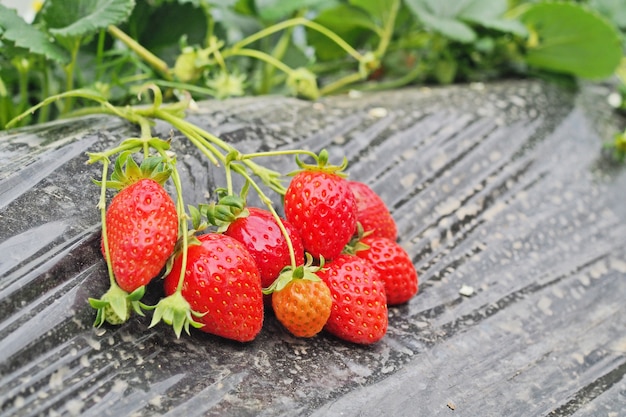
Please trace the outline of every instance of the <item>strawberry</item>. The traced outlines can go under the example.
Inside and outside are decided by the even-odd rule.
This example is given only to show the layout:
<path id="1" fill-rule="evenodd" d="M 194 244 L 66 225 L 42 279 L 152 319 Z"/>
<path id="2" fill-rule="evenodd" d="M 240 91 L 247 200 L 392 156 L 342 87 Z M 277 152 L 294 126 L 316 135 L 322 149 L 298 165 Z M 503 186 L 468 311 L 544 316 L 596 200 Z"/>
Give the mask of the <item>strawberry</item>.
<path id="1" fill-rule="evenodd" d="M 397 239 L 397 226 L 386 205 L 379 195 L 374 192 L 367 184 L 356 181 L 349 181 L 349 186 L 355 197 L 357 206 L 357 220 L 362 226 L 364 231 L 370 233 L 370 236 L 379 236 L 387 238 L 394 241 Z"/>
<path id="2" fill-rule="evenodd" d="M 247 216 L 238 218 L 229 225 L 224 234 L 237 240 L 243 244 L 255 260 L 260 272 L 262 286 L 265 288 L 270 286 L 279 275 L 282 269 L 291 264 L 288 244 L 285 237 L 272 213 L 266 210 L 249 206 Z M 301 266 L 304 262 L 304 251 L 301 238 L 294 226 L 285 220 L 281 220 L 289 236 L 294 251 L 296 264 Z"/>
<path id="3" fill-rule="evenodd" d="M 252 341 L 262 329 L 264 310 L 260 273 L 253 258 L 241 243 L 225 234 L 209 233 L 198 237 L 199 244 L 189 246 L 187 253 L 187 262 L 181 292 L 183 297 L 195 312 L 200 313 L 197 322 L 203 325 L 200 330 L 222 337 L 242 342 Z M 166 276 L 164 284 L 165 292 L 168 296 L 176 295 L 182 267 L 182 253 L 175 258 L 171 272 Z"/>
<path id="4" fill-rule="evenodd" d="M 106 213 L 106 230 L 113 272 L 117 283 L 124 291 L 131 292 L 145 285 L 159 273 L 173 252 L 178 236 L 178 218 L 175 203 L 162 186 L 154 180 L 145 177 L 124 188 L 114 196 Z M 103 242 L 101 251 L 105 254 Z"/>
<path id="5" fill-rule="evenodd" d="M 111 324 L 121 324 L 128 320 L 132 310 L 143 316 L 141 309 L 147 307 L 139 302 L 145 291 L 145 285 L 157 275 L 170 259 L 175 247 L 178 236 L 178 211 L 172 199 L 162 186 L 172 173 L 171 161 L 159 156 L 148 156 L 138 166 L 132 157 L 131 152 L 125 151 L 120 154 L 115 163 L 115 168 L 108 182 L 106 178 L 107 169 L 103 169 L 103 181 L 95 181 L 103 188 L 99 205 L 103 219 L 101 249 L 108 266 L 110 286 L 108 291 L 99 299 L 89 298 L 90 305 L 98 311 L 94 326 L 101 326 L 105 321 Z M 120 190 L 113 198 L 106 210 L 104 189 L 107 187 Z M 89 164 L 102 159 L 108 168 L 108 157 L 103 154 L 90 154 Z M 161 146 L 168 147 L 168 142 L 163 142 Z M 159 145 L 155 138 L 154 144 Z"/>
<path id="6" fill-rule="evenodd" d="M 316 274 L 321 268 L 311 266 L 313 259 L 311 255 L 307 253 L 307 263 L 294 269 L 286 268 L 272 284 L 269 288 L 263 290 L 265 294 L 271 294 L 272 308 L 277 318 L 289 332 L 298 337 L 313 337 L 323 329 L 331 313 L 332 300 L 329 288 Z"/>
<path id="7" fill-rule="evenodd" d="M 318 157 L 318 166 L 306 165 L 298 162 L 303 169 L 293 177 L 285 193 L 284 200 L 284 209 L 287 220 L 293 224 L 298 231 L 302 239 L 305 251 L 317 258 L 333 259 L 338 256 L 356 231 L 356 202 L 353 194 L 348 187 L 348 181 L 337 173 L 346 165 L 339 167 L 326 166 L 327 155 L 323 150 Z"/>
<path id="8" fill-rule="evenodd" d="M 344 340 L 360 344 L 372 344 L 381 339 L 387 331 L 388 319 L 387 303 L 384 286 L 377 271 L 372 267 L 370 263 L 356 256 L 348 254 L 342 254 L 326 265 L 317 274 L 328 286 L 331 292 L 333 302 L 330 316 L 325 327 L 328 332 Z"/>
<path id="9" fill-rule="evenodd" d="M 362 238 L 356 248 L 356 256 L 369 261 L 378 272 L 380 277 L 384 284 L 388 305 L 395 305 L 405 303 L 418 293 L 418 275 L 409 256 L 403 248 L 396 242 L 383 237 L 369 236 Z"/>

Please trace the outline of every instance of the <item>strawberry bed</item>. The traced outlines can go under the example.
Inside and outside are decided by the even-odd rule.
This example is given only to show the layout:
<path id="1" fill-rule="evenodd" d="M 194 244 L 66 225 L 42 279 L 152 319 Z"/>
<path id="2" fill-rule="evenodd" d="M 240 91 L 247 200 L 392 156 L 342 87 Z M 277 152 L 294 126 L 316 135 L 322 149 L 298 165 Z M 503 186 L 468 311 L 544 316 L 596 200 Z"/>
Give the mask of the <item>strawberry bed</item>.
<path id="1" fill-rule="evenodd" d="M 114 159 L 106 176 L 98 159 L 87 165 L 88 155 L 102 155 L 139 131 L 115 116 L 97 116 L 33 127 L 0 135 L 0 250 L 0 301 L 4 315 L 0 324 L 0 411 L 6 415 L 69 414 L 104 415 L 150 414 L 203 415 L 376 415 L 444 415 L 454 409 L 472 415 L 570 414 L 590 401 L 612 410 L 619 404 L 619 382 L 623 376 L 624 275 L 625 211 L 623 171 L 602 161 L 599 138 L 617 122 L 600 111 L 593 91 L 577 95 L 539 82 L 518 81 L 424 90 L 409 90 L 307 102 L 282 98 L 239 99 L 203 103 L 185 118 L 246 154 L 275 152 L 262 162 L 267 168 L 284 174 L 301 168 L 288 150 L 308 150 L 330 165 L 340 165 L 346 157 L 348 180 L 368 185 L 386 205 L 394 220 L 398 244 L 409 256 L 410 268 L 419 274 L 419 289 L 385 307 L 385 330 L 373 340 L 347 337 L 327 326 L 313 337 L 295 336 L 273 310 L 267 295 L 259 300 L 265 315 L 250 334 L 209 334 L 193 327 L 209 316 L 207 305 L 188 299 L 195 313 L 166 325 L 168 310 L 151 309 L 177 289 L 180 274 L 149 280 L 141 297 L 131 299 L 127 311 L 143 311 L 126 318 L 114 311 L 122 325 L 108 323 L 101 297 L 110 288 L 98 200 L 111 204 L 115 192 L 91 180 L 123 181 Z M 235 191 L 245 186 L 245 179 L 217 167 L 182 134 L 161 119 L 153 128 L 152 136 L 171 140 L 171 151 L 176 154 L 176 183 L 170 178 L 163 183 L 172 200 L 197 205 L 200 220 L 218 219 L 212 227 L 229 234 L 226 219 L 240 210 L 238 199 L 227 200 L 226 215 L 210 203 L 239 193 L 219 193 L 226 183 Z M 352 256 L 321 252 L 309 245 L 317 260 L 293 274 L 316 274 L 343 302 L 347 296 L 332 290 L 331 259 Z M 289 220 L 289 205 L 265 183 L 246 194 L 248 207 L 266 207 L 265 194 L 280 214 Z M 372 257 L 386 250 L 370 236 L 362 239 Z M 327 242 L 336 237 L 337 226 L 327 231 Z M 351 301 L 329 317 L 357 305 Z M 590 388 L 602 385 L 602 399 Z M 304 154 L 304 165 L 319 162 Z M 538 384 L 550 396 L 532 390 Z M 189 229 L 199 228 L 201 222 L 189 222 Z M 311 195 L 294 205 L 311 203 Z"/>

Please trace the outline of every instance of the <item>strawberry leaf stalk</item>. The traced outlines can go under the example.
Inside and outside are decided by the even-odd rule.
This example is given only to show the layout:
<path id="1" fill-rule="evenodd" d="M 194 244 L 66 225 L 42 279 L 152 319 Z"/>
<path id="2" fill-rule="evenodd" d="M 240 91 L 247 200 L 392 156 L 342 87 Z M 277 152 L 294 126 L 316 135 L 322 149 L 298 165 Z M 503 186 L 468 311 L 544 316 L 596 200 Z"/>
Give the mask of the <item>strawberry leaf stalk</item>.
<path id="1" fill-rule="evenodd" d="M 166 297 L 160 300 L 156 306 L 144 306 L 145 309 L 154 310 L 152 320 L 149 326 L 150 328 L 155 326 L 162 321 L 166 324 L 172 326 L 177 338 L 180 338 L 183 328 L 189 336 L 190 332 L 189 327 L 200 328 L 204 326 L 195 319 L 202 317 L 205 313 L 194 311 L 188 301 L 183 297 L 182 292 L 185 279 L 185 273 L 187 264 L 190 241 L 195 242 L 195 238 L 190 236 L 188 228 L 188 217 L 185 211 L 182 192 L 182 187 L 179 174 L 175 166 L 175 160 L 170 161 L 172 169 L 171 176 L 175 186 L 177 197 L 176 209 L 178 213 L 180 242 L 180 256 L 181 268 L 177 284 L 175 290 Z M 168 263 L 165 275 L 169 276 L 172 265 L 173 255 Z"/>

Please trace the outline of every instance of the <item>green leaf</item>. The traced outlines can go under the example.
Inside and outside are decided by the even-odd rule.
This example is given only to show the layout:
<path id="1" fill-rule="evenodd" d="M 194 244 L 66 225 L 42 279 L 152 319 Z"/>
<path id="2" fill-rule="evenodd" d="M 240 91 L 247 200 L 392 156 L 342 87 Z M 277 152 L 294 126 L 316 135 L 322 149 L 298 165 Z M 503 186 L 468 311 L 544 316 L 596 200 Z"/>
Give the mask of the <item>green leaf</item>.
<path id="1" fill-rule="evenodd" d="M 69 56 L 66 51 L 49 39 L 48 35 L 35 27 L 27 23 L 18 15 L 16 11 L 0 4 L 0 40 L 12 42 L 16 46 L 25 49 L 31 53 L 43 56 L 62 64 L 69 62 Z"/>
<path id="2" fill-rule="evenodd" d="M 466 2 L 465 6 L 458 12 L 458 18 L 464 21 L 474 23 L 482 26 L 486 28 L 514 34 L 521 36 L 527 36 L 527 31 L 524 25 L 520 21 L 501 18 L 508 11 L 508 5 L 507 0 L 472 0 Z"/>
<path id="3" fill-rule="evenodd" d="M 364 10 L 368 13 L 370 17 L 382 23 L 387 21 L 389 17 L 393 4 L 393 0 L 387 0 L 383 1 L 377 0 L 349 0 L 350 4 Z"/>
<path id="4" fill-rule="evenodd" d="M 275 21 L 289 16 L 295 12 L 302 9 L 318 9 L 327 8 L 331 4 L 335 4 L 337 0 L 254 0 L 255 8 L 260 18 L 264 20 Z"/>
<path id="5" fill-rule="evenodd" d="M 527 64 L 543 69 L 565 73 L 585 78 L 600 79 L 610 76 L 618 66 L 622 55 L 619 33 L 607 20 L 591 10 L 579 5 L 571 3 L 540 3 L 531 5 L 522 12 L 521 19 L 527 26 L 531 33 L 526 58 Z"/>
<path id="6" fill-rule="evenodd" d="M 471 27 L 459 20 L 458 16 L 460 9 L 467 1 L 446 0 L 404 0 L 411 11 L 426 27 L 439 33 L 448 38 L 464 43 L 469 43 L 475 40 L 477 36 Z"/>
<path id="7" fill-rule="evenodd" d="M 111 25 L 118 25 L 127 19 L 135 6 L 135 0 L 47 0 L 42 11 L 42 17 L 51 34 L 59 37 L 68 38 L 79 37 L 92 34 Z"/>
<path id="8" fill-rule="evenodd" d="M 508 8 L 507 0 L 406 0 L 406 4 L 416 17 L 427 27 L 453 40 L 465 43 L 475 42 L 477 35 L 469 24 L 477 25 L 503 32 L 511 33 L 521 36 L 527 36 L 526 28 L 519 21 L 506 19 L 502 17 Z"/>

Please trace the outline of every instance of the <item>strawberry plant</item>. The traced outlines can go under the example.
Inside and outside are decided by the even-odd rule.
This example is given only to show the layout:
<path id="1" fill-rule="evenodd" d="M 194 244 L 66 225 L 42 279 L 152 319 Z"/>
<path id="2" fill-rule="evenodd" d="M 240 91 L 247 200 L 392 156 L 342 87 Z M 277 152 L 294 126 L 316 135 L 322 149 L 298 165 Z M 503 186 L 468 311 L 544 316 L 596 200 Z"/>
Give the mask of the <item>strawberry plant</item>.
<path id="1" fill-rule="evenodd" d="M 271 297 L 271 310 L 286 330 L 298 337 L 313 337 L 322 330 L 351 343 L 370 344 L 383 339 L 388 327 L 388 306 L 407 302 L 418 293 L 418 278 L 409 256 L 395 241 L 399 232 L 385 203 L 365 184 L 346 179 L 347 159 L 339 165 L 330 164 L 325 149 L 318 154 L 305 150 L 245 153 L 185 118 L 195 99 L 250 94 L 283 93 L 311 99 L 351 89 L 373 90 L 424 82 L 447 83 L 541 70 L 591 78 L 610 76 L 621 56 L 615 29 L 595 13 L 575 4 L 522 3 L 510 9 L 506 1 L 373 0 L 268 2 L 262 9 L 256 1 L 210 2 L 206 1 L 48 0 L 34 21 L 29 24 L 0 4 L 0 127 L 9 128 L 62 115 L 109 114 L 137 125 L 139 133 L 112 148 L 88 154 L 88 164 L 102 164 L 98 207 L 102 224 L 101 247 L 110 287 L 101 297 L 88 299 L 96 311 L 95 325 L 122 325 L 134 314 L 152 313 L 150 328 L 162 323 L 172 327 L 177 337 L 194 329 L 241 342 L 251 342 L 262 330 L 266 315 L 263 293 Z M 153 137 L 152 126 L 157 120 L 170 124 L 208 161 L 224 170 L 225 183 L 215 191 L 216 201 L 185 204 L 177 160 L 168 140 Z M 267 168 L 257 161 L 281 155 L 292 155 L 300 170 L 288 174 Z M 147 283 L 162 278 L 165 295 L 154 306 L 143 303 Z M 195 24 L 185 30 L 165 23 L 155 32 L 153 23 L 179 19 Z M 555 26 L 550 18 L 566 13 L 572 22 Z M 248 207 L 248 192 L 256 193 L 263 207 Z M 590 65 L 570 61 L 570 56 L 583 57 Z M 583 37 L 577 32 L 579 25 L 588 28 Z M 138 107 L 148 94 L 152 102 Z"/>
<path id="2" fill-rule="evenodd" d="M 569 80 L 577 77 L 600 79 L 613 75 L 623 54 L 619 30 L 624 28 L 623 15 L 613 1 L 595 0 L 582 4 L 575 2 L 484 0 L 359 0 L 233 1 L 182 0 L 160 1 L 138 0 L 46 0 L 32 22 L 27 22 L 10 9 L 0 4 L 0 129 L 27 108 L 49 96 L 78 87 L 93 89 L 115 105 L 136 104 L 136 93 L 147 81 L 162 87 L 168 100 L 175 101 L 187 92 L 197 99 L 256 94 L 289 94 L 310 99 L 351 90 L 382 90 L 414 84 L 480 81 L 509 77 L 565 75 Z M 21 124 L 40 122 L 83 111 L 87 102 L 78 97 L 70 97 L 21 120 Z"/>

